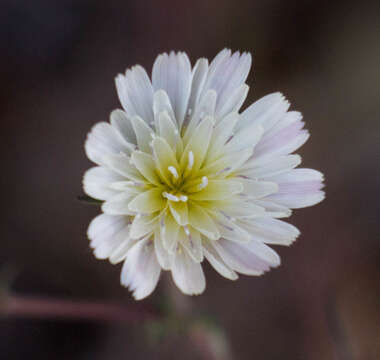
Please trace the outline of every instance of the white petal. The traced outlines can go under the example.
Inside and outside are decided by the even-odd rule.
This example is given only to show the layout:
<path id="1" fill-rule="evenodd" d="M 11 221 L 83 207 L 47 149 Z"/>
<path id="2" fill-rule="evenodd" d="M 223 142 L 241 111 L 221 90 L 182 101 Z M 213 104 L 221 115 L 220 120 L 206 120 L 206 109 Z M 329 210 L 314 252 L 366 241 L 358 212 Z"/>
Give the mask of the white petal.
<path id="1" fill-rule="evenodd" d="M 158 220 L 159 216 L 156 214 L 148 214 L 150 215 L 145 215 L 143 216 L 139 215 L 135 216 L 131 225 L 130 232 L 130 237 L 134 239 L 138 239 L 143 237 L 147 235 L 148 234 L 152 233 L 157 226 L 158 224 Z"/>
<path id="2" fill-rule="evenodd" d="M 192 74 L 191 73 L 191 64 L 186 54 L 180 52 L 176 54 L 172 51 L 169 55 L 165 53 L 158 56 L 153 66 L 152 77 L 152 82 L 153 86 L 156 91 L 161 89 L 165 90 L 169 97 L 179 127 L 181 127 L 185 116 L 190 95 Z"/>
<path id="3" fill-rule="evenodd" d="M 163 209 L 166 204 L 166 200 L 162 196 L 162 189 L 158 188 L 154 188 L 141 193 L 128 203 L 129 209 L 138 213 L 143 214 L 149 214 Z"/>
<path id="4" fill-rule="evenodd" d="M 104 164 L 103 158 L 105 154 L 118 154 L 123 153 L 127 154 L 130 153 L 130 148 L 121 135 L 118 131 L 109 124 L 105 122 L 101 122 L 94 125 L 87 137 L 85 144 L 85 150 L 88 158 L 92 161 L 100 165 Z"/>
<path id="5" fill-rule="evenodd" d="M 138 183 L 146 183 L 145 179 L 136 168 L 135 166 L 130 163 L 130 158 L 124 155 L 116 154 L 112 154 L 110 155 L 104 155 L 103 160 L 104 164 L 115 172 L 125 177 Z"/>
<path id="6" fill-rule="evenodd" d="M 204 118 L 209 117 L 213 118 L 215 113 L 215 109 L 217 96 L 216 92 L 213 90 L 208 90 L 201 98 L 199 103 L 196 107 L 187 125 L 183 139 L 184 144 L 186 145 L 189 143 L 189 139 L 193 136 L 197 128 L 197 127 Z"/>
<path id="7" fill-rule="evenodd" d="M 168 115 L 167 111 L 162 111 L 164 112 L 160 112 L 157 116 L 158 120 L 158 129 L 160 137 L 164 138 L 169 145 L 173 150 L 177 148 L 180 144 L 182 142 L 180 136 L 179 132 L 175 123 L 171 120 L 169 115 Z"/>
<path id="8" fill-rule="evenodd" d="M 191 258 L 195 261 L 198 262 L 202 262 L 203 260 L 202 241 L 200 233 L 194 229 L 188 230 L 188 234 L 186 234 L 186 232 L 182 227 L 179 232 L 179 242 L 188 253 Z"/>
<path id="9" fill-rule="evenodd" d="M 189 205 L 189 221 L 190 225 L 196 229 L 201 233 L 207 237 L 214 240 L 218 239 L 221 236 L 213 220 L 212 219 L 201 206 L 195 205 L 197 204 L 193 203 L 189 204 Z"/>
<path id="10" fill-rule="evenodd" d="M 117 264 L 123 261 L 124 261 L 127 256 L 129 250 L 136 242 L 137 241 L 129 237 L 128 241 L 123 241 L 119 246 L 115 248 L 109 258 L 110 263 L 115 264 Z"/>
<path id="11" fill-rule="evenodd" d="M 260 99 L 254 103 L 244 111 L 241 115 L 240 120 L 237 125 L 238 129 L 244 128 L 252 124 L 261 125 L 266 132 L 270 129 L 284 116 L 290 105 L 285 99 L 282 94 L 278 93 L 274 93 L 266 96 Z"/>
<path id="12" fill-rule="evenodd" d="M 170 201 L 169 204 L 170 211 L 173 217 L 176 221 L 178 224 L 183 226 L 188 224 L 189 223 L 188 216 L 188 207 L 186 202 L 176 202 Z"/>
<path id="13" fill-rule="evenodd" d="M 243 104 L 247 96 L 249 90 L 249 86 L 245 84 L 243 84 L 231 93 L 231 94 L 226 100 L 223 104 L 220 105 L 220 107 L 216 109 L 216 116 L 217 118 L 221 118 L 228 114 L 232 112 L 235 112 L 239 110 Z"/>
<path id="14" fill-rule="evenodd" d="M 135 116 L 131 118 L 132 125 L 136 135 L 137 143 L 139 150 L 140 150 L 147 153 L 151 153 L 151 149 L 150 144 L 154 136 L 153 130 L 150 127 L 147 123 L 143 121 L 143 119 L 138 116 Z"/>
<path id="15" fill-rule="evenodd" d="M 113 111 L 112 110 L 110 117 L 110 122 L 113 127 L 119 131 L 119 132 L 128 143 L 132 145 L 136 145 L 137 144 L 135 135 L 130 119 L 129 119 L 124 111 L 118 109 Z"/>
<path id="16" fill-rule="evenodd" d="M 171 270 L 173 279 L 178 288 L 185 294 L 190 295 L 197 295 L 202 293 L 205 289 L 206 282 L 204 274 L 201 265 L 191 259 L 187 252 L 182 250 L 182 251 L 176 253 L 176 255 L 172 257 Z"/>
<path id="17" fill-rule="evenodd" d="M 125 254 L 133 243 L 129 236 L 128 218 L 124 216 L 113 216 L 105 214 L 101 214 L 94 218 L 90 224 L 87 233 L 90 240 L 91 240 L 90 245 L 94 250 L 95 256 L 100 259 L 105 259 L 113 255 L 120 245 L 123 245 L 125 249 Z"/>
<path id="18" fill-rule="evenodd" d="M 260 140 L 264 132 L 263 127 L 260 125 L 254 124 L 250 126 L 240 130 L 232 137 L 231 141 L 228 142 L 226 146 L 226 152 L 234 151 L 239 151 L 243 149 L 248 147 L 253 149 Z"/>
<path id="19" fill-rule="evenodd" d="M 225 263 L 221 257 L 217 252 L 214 247 L 210 245 L 208 241 L 203 243 L 203 251 L 204 255 L 206 258 L 217 272 L 224 277 L 231 280 L 235 280 L 238 279 L 238 275 Z"/>
<path id="20" fill-rule="evenodd" d="M 158 122 L 158 117 L 160 113 L 166 112 L 168 115 L 171 121 L 175 124 L 176 128 L 178 127 L 174 112 L 168 95 L 165 90 L 160 89 L 154 93 L 153 108 L 155 120 L 156 128 L 156 130 L 159 129 Z"/>
<path id="21" fill-rule="evenodd" d="M 264 208 L 266 212 L 266 215 L 269 216 L 276 218 L 281 218 L 288 217 L 292 214 L 292 210 L 291 210 L 287 207 L 276 203 L 267 199 L 268 198 L 263 198 L 265 199 L 255 199 L 253 202 L 257 205 Z"/>
<path id="22" fill-rule="evenodd" d="M 213 124 L 214 126 L 213 118 L 207 115 L 196 128 L 194 132 L 190 138 L 188 143 L 183 153 L 181 160 L 181 167 L 183 168 L 187 164 L 189 151 L 192 151 L 194 155 L 194 160 L 193 171 L 198 170 L 202 165 L 207 153 L 208 147 L 211 139 Z"/>
<path id="23" fill-rule="evenodd" d="M 275 182 L 263 181 L 259 181 L 244 179 L 239 179 L 243 185 L 243 194 L 248 197 L 257 199 L 262 198 L 269 195 L 277 192 L 278 190 L 278 186 Z"/>
<path id="24" fill-rule="evenodd" d="M 123 177 L 115 173 L 110 170 L 103 167 L 94 167 L 86 171 L 83 180 L 83 185 L 85 193 L 94 198 L 101 200 L 105 200 L 110 197 L 118 193 L 110 187 L 110 184 L 117 181 L 122 181 Z"/>
<path id="25" fill-rule="evenodd" d="M 129 193 L 121 192 L 123 193 L 118 193 L 105 201 L 102 205 L 102 211 L 105 213 L 112 215 L 132 215 L 135 213 L 134 212 L 130 210 L 128 206 L 129 202 L 136 196 Z"/>
<path id="26" fill-rule="evenodd" d="M 196 63 L 193 69 L 192 82 L 191 92 L 189 102 L 188 108 L 190 111 L 190 115 L 194 110 L 199 101 L 201 93 L 207 77 L 208 69 L 208 60 L 204 58 L 200 58 Z"/>
<path id="27" fill-rule="evenodd" d="M 170 261 L 171 256 L 164 246 L 163 244 L 163 240 L 160 235 L 158 231 L 156 231 L 154 235 L 154 239 L 155 253 L 158 261 L 161 267 L 165 270 L 169 270 L 170 269 L 171 259 Z"/>
<path id="28" fill-rule="evenodd" d="M 164 248 L 170 253 L 174 255 L 178 240 L 178 235 L 180 227 L 176 220 L 171 216 L 173 215 L 167 213 L 164 219 L 165 220 L 161 220 L 160 227 L 160 233 Z"/>
<path id="29" fill-rule="evenodd" d="M 212 138 L 210 144 L 207 156 L 207 163 L 212 161 L 218 158 L 223 151 L 224 146 L 233 133 L 233 128 L 234 130 L 235 125 L 239 119 L 239 114 L 235 112 L 236 113 L 231 113 L 226 116 L 221 120 L 218 123 L 213 130 Z"/>
<path id="30" fill-rule="evenodd" d="M 129 288 L 133 293 L 134 299 L 139 300 L 144 298 L 152 293 L 156 286 L 161 272 L 161 268 L 155 255 L 153 242 L 151 239 L 147 238 L 136 243 L 129 251 L 121 272 L 121 284 Z"/>
<path id="31" fill-rule="evenodd" d="M 151 183 L 156 185 L 160 185 L 160 180 L 155 171 L 155 163 L 153 157 L 149 154 L 139 151 L 134 151 L 131 156 L 131 160 L 132 162 L 142 175 Z"/>
<path id="32" fill-rule="evenodd" d="M 140 66 L 135 66 L 131 69 L 126 71 L 125 77 L 120 74 L 116 77 L 115 81 L 119 99 L 127 115 L 131 118 L 137 115 L 144 119 L 147 123 L 151 123 L 153 120 L 153 113 L 152 109 L 153 101 L 153 89 L 146 71 Z"/>
<path id="33" fill-rule="evenodd" d="M 251 238 L 250 234 L 241 227 L 236 223 L 230 220 L 225 216 L 220 215 L 216 217 L 218 218 L 217 225 L 218 229 L 222 238 L 236 242 L 246 242 L 250 240 Z"/>

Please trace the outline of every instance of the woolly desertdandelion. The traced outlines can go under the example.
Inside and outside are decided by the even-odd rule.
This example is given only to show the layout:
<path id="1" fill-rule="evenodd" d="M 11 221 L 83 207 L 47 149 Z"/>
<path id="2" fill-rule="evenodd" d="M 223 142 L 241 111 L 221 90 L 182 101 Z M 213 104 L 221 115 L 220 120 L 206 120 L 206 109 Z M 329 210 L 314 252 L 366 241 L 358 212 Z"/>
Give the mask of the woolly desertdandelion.
<path id="1" fill-rule="evenodd" d="M 88 229 L 88 236 L 96 257 L 115 263 L 123 262 L 120 282 L 132 291 L 137 300 L 147 296 L 155 289 L 162 270 L 170 271 L 174 282 L 183 293 L 191 295 L 203 293 L 206 282 L 201 263 L 206 259 L 217 272 L 228 279 L 236 280 L 240 274 L 257 276 L 280 264 L 280 258 L 269 245 L 290 245 L 299 235 L 297 228 L 280 219 L 290 217 L 292 209 L 314 205 L 324 198 L 322 174 L 314 169 L 296 168 L 301 162 L 301 157 L 293 154 L 309 137 L 299 112 L 289 111 L 289 103 L 280 92 L 267 95 L 240 112 L 248 92 L 248 86 L 245 82 L 251 66 L 251 54 L 222 50 L 209 65 L 208 59 L 200 58 L 192 68 L 187 55 L 181 52 L 159 55 L 154 63 L 151 80 L 142 66 L 135 66 L 116 78 L 116 88 L 123 109 L 111 112 L 110 121 L 96 124 L 89 133 L 85 145 L 86 155 L 97 165 L 86 172 L 83 180 L 84 190 L 89 196 L 102 201 L 102 213 L 93 220 Z"/>

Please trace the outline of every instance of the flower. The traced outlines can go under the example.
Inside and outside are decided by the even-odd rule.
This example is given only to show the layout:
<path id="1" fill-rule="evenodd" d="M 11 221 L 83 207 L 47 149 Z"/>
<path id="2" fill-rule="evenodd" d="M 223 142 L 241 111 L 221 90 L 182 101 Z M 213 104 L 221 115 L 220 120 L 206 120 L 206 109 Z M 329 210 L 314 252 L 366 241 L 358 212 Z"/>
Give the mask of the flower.
<path id="1" fill-rule="evenodd" d="M 291 154 L 305 143 L 309 136 L 299 112 L 288 111 L 290 105 L 280 92 L 268 95 L 239 112 L 248 92 L 245 82 L 251 66 L 251 55 L 224 49 L 209 64 L 207 59 L 199 58 L 193 69 L 186 54 L 181 52 L 159 55 L 154 63 L 151 81 L 144 69 L 137 65 L 116 77 L 116 88 L 123 109 L 111 112 L 110 123 L 102 122 L 95 125 L 88 135 L 85 146 L 88 158 L 98 165 L 85 172 L 83 181 L 84 189 L 89 196 L 103 201 L 101 214 L 92 221 L 88 229 L 88 236 L 96 257 L 115 263 L 124 262 L 121 273 L 121 283 L 132 291 L 136 300 L 147 296 L 155 289 L 162 269 L 170 271 L 174 282 L 183 293 L 191 295 L 203 293 L 206 283 L 201 264 L 205 258 L 223 277 L 233 280 L 238 278 L 237 273 L 248 275 L 259 275 L 280 264 L 280 258 L 269 245 L 290 245 L 299 234 L 298 228 L 278 219 L 290 216 L 292 209 L 314 205 L 323 199 L 323 174 L 313 169 L 295 169 L 301 162 L 300 156 Z"/>

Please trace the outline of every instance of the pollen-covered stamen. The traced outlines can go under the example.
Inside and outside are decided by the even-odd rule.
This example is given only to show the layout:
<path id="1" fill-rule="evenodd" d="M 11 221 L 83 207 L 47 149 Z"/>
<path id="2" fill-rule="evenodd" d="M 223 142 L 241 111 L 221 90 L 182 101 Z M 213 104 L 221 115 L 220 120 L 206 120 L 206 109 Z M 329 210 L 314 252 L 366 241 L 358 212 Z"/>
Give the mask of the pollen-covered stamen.
<path id="1" fill-rule="evenodd" d="M 168 171 L 172 174 L 175 179 L 178 179 L 179 177 L 179 175 L 177 169 L 173 166 L 169 166 L 168 169 Z"/>
<path id="2" fill-rule="evenodd" d="M 180 201 L 180 198 L 174 195 L 167 192 L 162 192 L 162 196 L 167 199 L 171 201 L 178 202 Z"/>

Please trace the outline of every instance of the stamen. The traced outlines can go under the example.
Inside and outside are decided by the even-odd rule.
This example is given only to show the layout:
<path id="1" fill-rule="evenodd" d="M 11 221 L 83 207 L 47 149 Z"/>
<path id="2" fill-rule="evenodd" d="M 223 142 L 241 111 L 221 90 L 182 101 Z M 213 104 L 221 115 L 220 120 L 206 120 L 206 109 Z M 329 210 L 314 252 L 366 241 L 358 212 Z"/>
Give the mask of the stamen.
<path id="1" fill-rule="evenodd" d="M 163 192 L 162 195 L 164 197 L 171 201 L 177 202 L 181 200 L 176 196 L 172 194 L 165 192 Z"/>
<path id="2" fill-rule="evenodd" d="M 189 236 L 190 236 L 190 231 L 187 225 L 186 225 L 183 227 L 186 235 Z"/>
<path id="3" fill-rule="evenodd" d="M 180 195 L 179 197 L 180 201 L 185 202 L 189 199 L 188 198 L 186 195 Z"/>
<path id="4" fill-rule="evenodd" d="M 189 151 L 188 156 L 188 164 L 187 166 L 188 170 L 191 170 L 193 166 L 194 162 L 194 155 L 192 151 Z"/>
<path id="5" fill-rule="evenodd" d="M 179 177 L 179 175 L 176 168 L 173 166 L 169 166 L 168 169 L 171 174 L 172 174 L 175 179 L 178 179 Z"/>
<path id="6" fill-rule="evenodd" d="M 208 178 L 205 176 L 203 176 L 201 182 L 198 186 L 198 189 L 201 190 L 205 188 L 208 184 Z"/>

